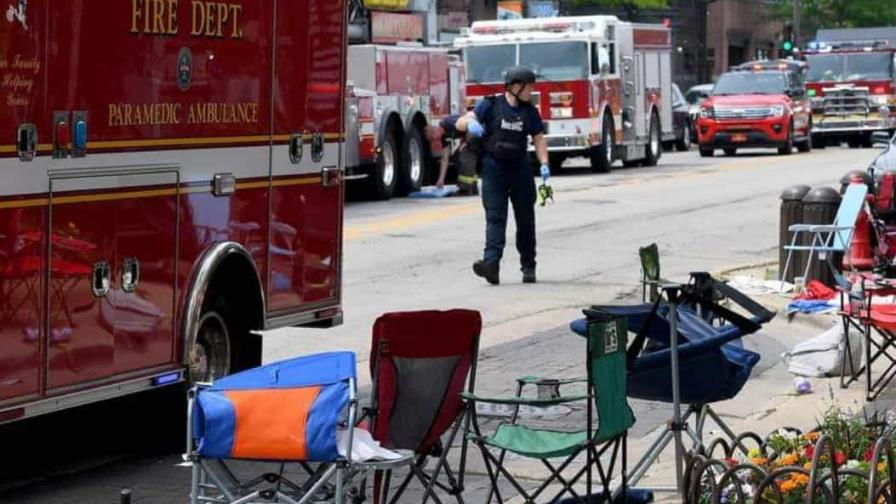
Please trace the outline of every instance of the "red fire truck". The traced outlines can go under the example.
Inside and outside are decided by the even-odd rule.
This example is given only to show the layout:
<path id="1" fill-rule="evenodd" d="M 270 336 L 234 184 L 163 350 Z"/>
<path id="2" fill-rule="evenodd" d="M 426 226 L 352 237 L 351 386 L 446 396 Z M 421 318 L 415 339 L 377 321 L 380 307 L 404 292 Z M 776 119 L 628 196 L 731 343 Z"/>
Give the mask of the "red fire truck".
<path id="1" fill-rule="evenodd" d="M 546 122 L 546 135 L 552 167 L 559 168 L 567 157 L 587 155 L 594 171 L 608 171 L 615 159 L 621 159 L 624 165 L 655 165 L 660 157 L 662 141 L 674 140 L 670 52 L 671 41 L 669 29 L 661 25 L 634 24 L 621 21 L 612 15 L 475 22 L 455 44 L 463 50 L 466 69 L 468 106 L 485 96 L 503 92 L 503 70 L 515 64 L 530 66 L 539 78 L 532 98 Z"/>
<path id="2" fill-rule="evenodd" d="M 346 169 L 348 179 L 366 179 L 372 197 L 385 199 L 417 190 L 436 175 L 432 158 L 442 155 L 441 145 L 432 145 L 426 141 L 425 128 L 446 116 L 459 113 L 464 103 L 463 70 L 459 59 L 443 48 L 401 45 L 360 44 L 348 48 L 348 90 L 346 148 Z"/>
<path id="3" fill-rule="evenodd" d="M 189 380 L 206 380 L 259 363 L 262 343 L 253 330 L 306 324 L 325 325 L 341 321 L 341 235 L 343 190 L 340 168 L 345 76 L 345 5 L 342 0 L 264 1 L 129 0 L 125 2 L 22 0 L 0 20 L 0 86 L 3 102 L 0 136 L 0 423 Z"/>
<path id="4" fill-rule="evenodd" d="M 871 146 L 870 134 L 875 131 L 891 131 L 896 129 L 896 68 L 893 63 L 896 58 L 896 28 L 858 28 L 854 29 L 831 29 L 819 30 L 815 41 L 811 43 L 803 54 L 809 65 L 807 88 L 812 103 L 814 144 L 822 146 L 827 142 L 846 140 L 851 147 Z"/>

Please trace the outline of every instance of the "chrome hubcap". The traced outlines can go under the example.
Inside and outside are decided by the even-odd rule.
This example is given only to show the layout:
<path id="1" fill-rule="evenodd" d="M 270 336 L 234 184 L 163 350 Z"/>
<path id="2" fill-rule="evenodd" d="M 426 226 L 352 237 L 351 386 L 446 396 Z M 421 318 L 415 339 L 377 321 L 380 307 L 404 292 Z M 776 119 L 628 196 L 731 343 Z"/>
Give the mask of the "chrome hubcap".
<path id="1" fill-rule="evenodd" d="M 409 167 L 411 180 L 416 182 L 420 179 L 422 172 L 422 158 L 420 145 L 416 139 L 412 139 L 409 146 L 409 154 L 410 162 Z"/>
<path id="2" fill-rule="evenodd" d="M 203 382 L 208 383 L 228 374 L 230 369 L 230 353 L 229 338 L 226 325 L 222 318 L 214 312 L 209 312 L 201 318 L 196 339 L 191 348 L 188 355 L 188 372 L 191 383 Z"/>
<path id="3" fill-rule="evenodd" d="M 395 161 L 394 154 L 391 143 L 385 142 L 382 148 L 383 164 L 382 182 L 386 186 L 391 186 L 395 176 Z"/>

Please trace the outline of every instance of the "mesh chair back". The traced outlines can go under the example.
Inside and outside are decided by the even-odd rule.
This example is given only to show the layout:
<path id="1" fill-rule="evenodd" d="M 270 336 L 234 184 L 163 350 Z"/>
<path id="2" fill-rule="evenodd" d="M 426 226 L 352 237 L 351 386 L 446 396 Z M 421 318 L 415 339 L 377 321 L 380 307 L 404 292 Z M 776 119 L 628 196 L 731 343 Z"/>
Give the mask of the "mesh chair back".
<path id="1" fill-rule="evenodd" d="M 481 316 L 476 310 L 389 312 L 378 318 L 374 325 L 371 359 L 376 414 L 371 427 L 371 434 L 386 447 L 412 450 L 418 453 L 427 453 L 460 416 L 464 408 L 460 396 L 468 382 L 472 383 L 478 349 L 478 340 L 481 329 Z"/>
<path id="2" fill-rule="evenodd" d="M 864 205 L 868 190 L 868 186 L 863 183 L 852 183 L 847 187 L 835 217 L 834 225 L 840 227 L 854 228 L 860 212 Z M 853 235 L 853 229 L 847 229 L 835 232 L 832 248 L 841 251 L 845 251 L 850 247 L 851 239 Z"/>
<path id="3" fill-rule="evenodd" d="M 217 380 L 212 387 L 199 389 L 194 404 L 192 431 L 199 455 L 206 458 L 325 462 L 338 460 L 339 455 L 337 445 L 337 426 L 350 401 L 350 384 L 356 377 L 355 355 L 351 352 L 330 352 L 287 360 L 251 369 Z"/>
<path id="4" fill-rule="evenodd" d="M 634 424 L 635 418 L 627 400 L 627 377 L 626 362 L 627 330 L 625 318 L 611 318 L 603 321 L 591 321 L 588 325 L 588 355 L 590 384 L 594 392 L 594 400 L 599 422 L 596 437 L 600 440 L 611 439 L 625 432 Z"/>
<path id="5" fill-rule="evenodd" d="M 658 247 L 656 242 L 639 249 L 639 254 L 642 272 L 642 281 L 646 285 L 651 283 L 648 289 L 650 294 L 649 298 L 652 302 L 658 295 L 658 289 L 655 283 L 660 281 L 660 267 Z"/>

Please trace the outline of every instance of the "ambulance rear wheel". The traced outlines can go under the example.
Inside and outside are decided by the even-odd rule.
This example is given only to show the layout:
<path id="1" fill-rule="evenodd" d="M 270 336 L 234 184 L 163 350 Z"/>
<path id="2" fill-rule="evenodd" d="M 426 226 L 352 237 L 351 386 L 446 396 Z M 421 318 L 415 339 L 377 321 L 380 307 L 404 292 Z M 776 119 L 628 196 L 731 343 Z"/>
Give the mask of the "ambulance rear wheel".
<path id="1" fill-rule="evenodd" d="M 605 115 L 601 131 L 601 141 L 600 145 L 591 148 L 590 155 L 590 163 L 592 171 L 598 173 L 605 173 L 610 171 L 614 158 L 613 138 L 614 126 L 612 120 L 607 113 Z"/>
<path id="2" fill-rule="evenodd" d="M 230 336 L 227 325 L 223 317 L 214 310 L 206 310 L 200 318 L 196 338 L 188 351 L 187 360 L 188 383 L 209 383 L 230 373 L 231 365 L 231 358 Z"/>
<path id="3" fill-rule="evenodd" d="M 376 162 L 368 180 L 371 194 L 374 199 L 381 200 L 388 200 L 393 196 L 396 188 L 399 154 L 397 143 L 393 132 L 390 129 L 386 134 L 381 146 Z"/>
<path id="4" fill-rule="evenodd" d="M 656 113 L 652 113 L 650 123 L 648 141 L 646 148 L 646 155 L 643 161 L 643 166 L 656 166 L 662 155 L 662 144 L 660 136 L 660 124 L 659 119 Z"/>
<path id="5" fill-rule="evenodd" d="M 425 148 L 420 130 L 417 127 L 413 127 L 406 133 L 402 168 L 399 172 L 399 182 L 402 193 L 406 194 L 418 191 L 422 188 L 426 170 L 427 160 L 427 152 Z"/>

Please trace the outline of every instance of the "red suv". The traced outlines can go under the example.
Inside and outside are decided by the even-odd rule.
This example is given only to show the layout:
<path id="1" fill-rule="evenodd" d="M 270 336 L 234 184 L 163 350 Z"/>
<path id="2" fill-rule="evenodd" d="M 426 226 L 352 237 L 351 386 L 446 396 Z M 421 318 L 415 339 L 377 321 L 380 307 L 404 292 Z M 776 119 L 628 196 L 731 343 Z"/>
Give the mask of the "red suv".
<path id="1" fill-rule="evenodd" d="M 709 98 L 702 102 L 697 125 L 700 155 L 704 157 L 712 157 L 715 149 L 720 148 L 728 155 L 734 155 L 739 147 L 777 147 L 779 154 L 791 154 L 794 146 L 801 152 L 808 152 L 811 148 L 811 113 L 802 81 L 795 73 L 789 71 L 760 69 L 755 71 L 737 71 L 725 73 L 718 79 Z"/>

